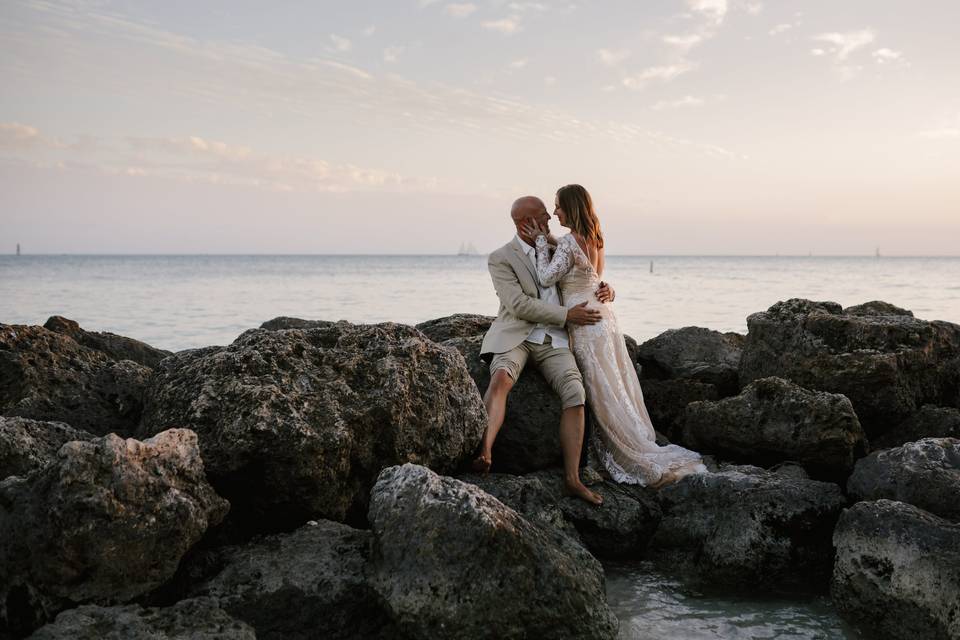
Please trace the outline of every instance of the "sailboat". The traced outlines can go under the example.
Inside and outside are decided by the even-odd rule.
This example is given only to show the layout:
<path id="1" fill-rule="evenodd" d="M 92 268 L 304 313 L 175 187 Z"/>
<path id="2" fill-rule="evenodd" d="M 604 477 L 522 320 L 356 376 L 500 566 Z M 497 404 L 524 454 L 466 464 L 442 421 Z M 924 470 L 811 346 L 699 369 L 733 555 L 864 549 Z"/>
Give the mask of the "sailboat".
<path id="1" fill-rule="evenodd" d="M 476 248 L 472 243 L 461 243 L 457 256 L 475 256 L 480 255 Z"/>

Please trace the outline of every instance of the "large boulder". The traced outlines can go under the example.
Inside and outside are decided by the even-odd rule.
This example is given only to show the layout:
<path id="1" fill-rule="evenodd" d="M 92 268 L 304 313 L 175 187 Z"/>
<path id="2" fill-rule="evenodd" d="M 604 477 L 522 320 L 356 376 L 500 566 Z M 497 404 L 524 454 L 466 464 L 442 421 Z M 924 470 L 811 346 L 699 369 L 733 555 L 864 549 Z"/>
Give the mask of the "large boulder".
<path id="1" fill-rule="evenodd" d="M 182 556 L 209 528 L 221 520 L 230 506 L 207 483 L 194 432 L 174 428 L 143 442 L 110 435 L 90 441 L 73 441 L 61 446 L 56 460 L 26 478 L 14 476 L 0 482 L 0 565 L 6 570 L 0 576 L 0 622 L 14 629 L 32 629 L 59 611 L 78 603 L 124 603 L 157 587 L 173 575 Z"/>
<path id="2" fill-rule="evenodd" d="M 845 511 L 839 520 L 833 537 L 836 548 L 836 560 L 830 589 L 833 602 L 840 611 L 868 629 L 871 637 L 887 639 L 904 639 L 954 640 L 960 637 L 960 524 L 951 523 L 914 506 L 900 502 L 883 500 L 860 502 Z"/>
<path id="3" fill-rule="evenodd" d="M 221 570 L 193 590 L 194 595 L 215 597 L 227 612 L 254 627 L 260 640 L 305 640 L 321 637 L 332 640 L 360 638 L 393 637 L 387 615 L 376 593 L 368 584 L 366 567 L 372 542 L 371 532 L 328 521 L 312 522 L 291 533 L 268 536 L 245 545 L 222 549 L 217 554 Z"/>
<path id="4" fill-rule="evenodd" d="M 460 313 L 423 322 L 416 325 L 419 330 L 432 340 L 439 343 L 455 338 L 466 338 L 485 334 L 495 318 L 490 316 Z"/>
<path id="5" fill-rule="evenodd" d="M 669 330 L 639 345 L 637 355 L 643 378 L 666 379 L 686 379 L 714 385 L 722 396 L 733 395 L 739 391 L 738 370 L 745 336 L 732 332 L 724 333 L 700 327 L 689 326 L 682 328 Z"/>
<path id="6" fill-rule="evenodd" d="M 845 313 L 837 303 L 793 299 L 772 305 L 767 311 L 750 315 L 747 319 L 749 329 L 740 365 L 740 381 L 743 386 L 756 379 L 772 376 L 787 378 L 806 388 L 844 394 L 850 399 L 868 437 L 879 436 L 901 422 L 925 403 L 960 406 L 960 326 L 942 321 L 929 322 L 904 315 L 854 315 Z"/>
<path id="7" fill-rule="evenodd" d="M 799 462 L 813 475 L 820 478 L 835 478 L 848 476 L 857 458 L 865 455 L 867 446 L 864 434 L 850 401 L 843 395 L 808 390 L 781 378 L 773 377 L 754 380 L 737 396 L 716 401 L 696 402 L 687 405 L 682 422 L 683 427 L 682 444 L 695 450 L 713 454 L 726 459 L 766 466 L 789 460 Z"/>
<path id="8" fill-rule="evenodd" d="M 837 484 L 811 480 L 794 473 L 792 468 L 781 474 L 749 466 L 724 466 L 720 472 L 690 475 L 660 490 L 663 517 L 652 541 L 655 559 L 684 574 L 689 580 L 716 586 L 731 586 L 756 589 L 806 590 L 826 584 L 832 564 L 831 532 L 846 501 Z"/>
<path id="9" fill-rule="evenodd" d="M 78 343 L 89 348 L 103 353 L 115 360 L 130 360 L 144 366 L 152 368 L 165 357 L 169 356 L 172 352 L 156 348 L 141 341 L 109 332 L 92 332 L 82 329 L 76 321 L 56 315 L 48 318 L 44 326 L 48 330 L 68 336 Z"/>
<path id="10" fill-rule="evenodd" d="M 843 309 L 843 313 L 848 315 L 869 316 L 905 316 L 914 317 L 913 312 L 883 301 L 872 301 L 861 304 L 850 306 Z"/>
<path id="11" fill-rule="evenodd" d="M 680 442 L 682 435 L 682 419 L 687 406 L 693 402 L 718 400 L 720 395 L 715 385 L 688 379 L 674 379 L 664 380 L 644 378 L 640 380 L 645 405 L 656 430 L 665 435 L 672 441 Z"/>
<path id="12" fill-rule="evenodd" d="M 69 441 L 94 439 L 94 435 L 86 431 L 75 429 L 64 423 L 38 421 L 25 418 L 0 416 L 0 480 L 12 475 L 25 476 L 56 459 L 56 455 L 61 446 Z"/>
<path id="13" fill-rule="evenodd" d="M 131 434 L 140 419 L 143 407 L 143 393 L 151 373 L 149 368 L 128 360 L 115 360 L 103 353 L 81 345 L 71 338 L 38 326 L 0 324 L 0 415 L 19 416 L 40 420 L 61 421 L 99 435 L 113 432 L 125 435 Z"/>
<path id="14" fill-rule="evenodd" d="M 946 438 L 928 438 L 891 449 L 873 452 L 868 456 L 859 460 L 847 484 L 848 494 L 859 500 L 875 500 L 883 498 L 912 504 L 949 520 L 960 521 L 960 439 Z"/>
<path id="15" fill-rule="evenodd" d="M 476 486 L 438 475 L 423 467 L 409 464 L 383 470 L 372 492 L 369 517 L 375 537 L 371 579 L 403 632 L 420 639 L 549 638 L 616 638 L 618 622 L 606 604 L 602 566 L 578 544 L 552 528 L 535 525 Z"/>
<path id="16" fill-rule="evenodd" d="M 323 320 L 310 320 L 284 316 L 280 316 L 264 322 L 260 326 L 261 329 L 274 330 L 297 329 L 325 328 L 336 325 L 336 322 Z"/>
<path id="17" fill-rule="evenodd" d="M 471 474 L 460 476 L 460 480 L 476 485 L 531 521 L 557 527 L 569 533 L 571 525 L 576 536 L 593 555 L 605 558 L 634 558 L 643 556 L 661 518 L 661 510 L 653 489 L 630 485 L 623 485 L 607 481 L 592 484 L 590 489 L 602 495 L 604 500 L 602 508 L 598 508 L 580 499 L 565 495 L 562 472 L 558 470 L 546 470 L 523 476 L 496 474 L 481 475 Z"/>
<path id="18" fill-rule="evenodd" d="M 501 473 L 519 474 L 562 465 L 563 461 L 559 438 L 561 401 L 534 365 L 528 364 L 511 390 L 507 399 L 505 419 L 493 449 L 493 470 Z M 464 338 L 452 338 L 444 342 L 444 346 L 453 347 L 462 355 L 479 394 L 484 394 L 490 381 L 489 364 L 480 359 L 479 353 L 483 335 Z"/>
<path id="19" fill-rule="evenodd" d="M 231 500 L 233 531 L 266 532 L 292 530 L 311 518 L 364 522 L 369 490 L 382 467 L 413 461 L 449 473 L 471 458 L 479 444 L 486 418 L 484 406 L 457 351 L 433 343 L 414 328 L 397 324 L 357 325 L 341 322 L 307 329 L 248 330 L 228 346 L 182 351 L 160 362 L 149 390 L 143 424 L 145 434 L 176 424 L 188 426 L 198 433 L 207 472 L 217 492 Z"/>
<path id="20" fill-rule="evenodd" d="M 872 449 L 885 449 L 899 446 L 908 442 L 912 442 L 930 437 L 939 438 L 960 438 L 960 409 L 930 405 L 924 405 L 905 420 L 879 438 L 870 442 Z"/>
<path id="21" fill-rule="evenodd" d="M 55 621 L 39 629 L 30 636 L 30 640 L 257 640 L 257 635 L 252 627 L 233 618 L 220 608 L 215 600 L 199 598 L 182 601 L 166 608 L 144 608 L 139 605 L 105 606 L 87 605 L 66 611 L 58 615 Z"/>

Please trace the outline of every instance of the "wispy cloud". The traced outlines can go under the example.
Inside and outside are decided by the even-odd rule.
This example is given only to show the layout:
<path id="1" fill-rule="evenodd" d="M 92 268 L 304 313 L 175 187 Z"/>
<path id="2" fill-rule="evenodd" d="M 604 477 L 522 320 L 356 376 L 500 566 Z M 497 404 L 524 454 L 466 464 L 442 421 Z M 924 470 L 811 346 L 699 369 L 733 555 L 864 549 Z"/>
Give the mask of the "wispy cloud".
<path id="1" fill-rule="evenodd" d="M 352 42 L 347 38 L 334 34 L 330 34 L 330 40 L 334 50 L 340 52 L 346 52 L 352 50 Z"/>
<path id="2" fill-rule="evenodd" d="M 828 51 L 834 54 L 836 61 L 844 61 L 855 51 L 864 47 L 875 41 L 876 37 L 875 33 L 870 29 L 862 29 L 862 30 L 843 32 L 833 32 L 820 34 L 813 37 L 814 40 L 824 42 L 833 46 Z"/>
<path id="3" fill-rule="evenodd" d="M 703 15 L 716 24 L 722 23 L 728 11 L 728 4 L 727 0 L 686 0 L 690 9 Z"/>
<path id="4" fill-rule="evenodd" d="M 384 62 L 389 63 L 396 63 L 400 55 L 405 51 L 405 47 L 401 46 L 391 46 L 393 47 L 388 47 L 383 50 L 383 58 Z"/>
<path id="5" fill-rule="evenodd" d="M 472 3 L 447 3 L 444 8 L 445 13 L 453 17 L 462 19 L 467 17 L 474 13 L 477 9 L 476 5 Z"/>
<path id="6" fill-rule="evenodd" d="M 774 36 L 783 33 L 792 29 L 793 25 L 789 23 L 782 23 L 776 25 L 769 30 L 768 35 Z"/>
<path id="7" fill-rule="evenodd" d="M 482 26 L 486 29 L 496 31 L 506 35 L 511 35 L 519 32 L 522 28 L 520 22 L 520 17 L 516 15 L 511 16 L 498 20 L 482 22 Z"/>
<path id="8" fill-rule="evenodd" d="M 629 76 L 623 78 L 622 83 L 624 87 L 635 90 L 642 89 L 652 82 L 659 81 L 665 82 L 673 79 L 694 69 L 696 65 L 689 62 L 682 62 L 676 64 L 651 67 L 647 68 L 636 74 Z"/>
<path id="9" fill-rule="evenodd" d="M 700 44 L 708 37 L 706 33 L 693 33 L 681 35 L 666 35 L 662 37 L 663 42 L 678 49 L 682 52 L 686 52 Z"/>
<path id="10" fill-rule="evenodd" d="M 880 64 L 884 64 L 893 62 L 902 61 L 903 55 L 901 51 L 898 51 L 887 48 L 881 48 L 876 50 L 872 53 L 872 57 Z"/>
<path id="11" fill-rule="evenodd" d="M 689 95 L 687 95 L 679 99 L 673 100 L 665 100 L 659 101 L 651 105 L 651 109 L 659 111 L 662 110 L 684 108 L 690 108 L 703 106 L 705 103 L 705 99 Z"/>
<path id="12" fill-rule="evenodd" d="M 625 60 L 630 56 L 630 51 L 626 49 L 619 49 L 615 50 L 611 49 L 601 49 L 597 51 L 597 56 L 602 63 L 608 66 L 616 66 Z"/>
<path id="13" fill-rule="evenodd" d="M 529 64 L 529 59 L 525 58 L 522 58 L 511 61 L 508 65 L 508 69 L 517 70 L 522 69 Z"/>
<path id="14" fill-rule="evenodd" d="M 57 139 L 42 135 L 37 128 L 17 122 L 0 123 L 0 148 L 13 150 L 20 149 L 40 148 L 57 149 L 67 146 Z"/>

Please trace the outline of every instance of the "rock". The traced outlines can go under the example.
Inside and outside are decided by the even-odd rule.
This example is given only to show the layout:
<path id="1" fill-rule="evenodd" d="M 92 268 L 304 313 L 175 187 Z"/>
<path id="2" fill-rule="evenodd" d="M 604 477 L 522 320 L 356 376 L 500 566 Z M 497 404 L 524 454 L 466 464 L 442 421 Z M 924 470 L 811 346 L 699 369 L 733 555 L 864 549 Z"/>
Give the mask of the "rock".
<path id="1" fill-rule="evenodd" d="M 658 432 L 662 432 L 672 441 L 680 441 L 682 437 L 682 426 L 681 421 L 688 403 L 699 401 L 712 401 L 721 398 L 715 385 L 684 379 L 660 380 L 643 378 L 640 382 L 645 404 L 653 424 Z"/>
<path id="2" fill-rule="evenodd" d="M 321 521 L 309 524 L 289 534 L 277 534 L 237 547 L 230 547 L 218 553 L 222 571 L 194 589 L 193 595 L 214 597 L 227 612 L 255 627 L 259 639 L 309 640 L 314 638 L 339 639 L 394 637 L 385 611 L 375 591 L 368 584 L 366 570 L 372 539 L 372 533 L 328 521 Z"/>
<path id="3" fill-rule="evenodd" d="M 899 446 L 908 442 L 913 442 L 927 437 L 944 438 L 960 438 L 960 410 L 952 408 L 929 405 L 924 405 L 904 421 L 876 440 L 870 442 L 873 449 L 886 449 Z"/>
<path id="4" fill-rule="evenodd" d="M 744 386 L 755 379 L 772 376 L 787 378 L 805 388 L 844 394 L 850 399 L 868 438 L 878 437 L 905 419 L 924 403 L 960 407 L 960 326 L 942 321 L 929 322 L 902 315 L 845 315 L 837 303 L 792 299 L 772 305 L 767 311 L 750 315 L 747 320 L 749 329 L 740 366 L 740 382 Z"/>
<path id="5" fill-rule="evenodd" d="M 625 345 L 631 362 L 632 362 L 636 368 L 638 364 L 639 346 L 635 339 L 626 334 L 623 334 Z M 639 376 L 639 369 L 638 374 Z"/>
<path id="6" fill-rule="evenodd" d="M 476 486 L 438 475 L 423 467 L 408 464 L 383 470 L 372 492 L 369 517 L 375 538 L 371 567 L 373 583 L 403 631 L 415 638 L 473 639 L 494 638 L 616 638 L 618 623 L 606 603 L 602 566 L 567 535 L 532 523 Z"/>
<path id="7" fill-rule="evenodd" d="M 660 521 L 661 511 L 654 491 L 647 488 L 602 481 L 591 485 L 591 489 L 604 497 L 603 507 L 598 509 L 579 499 L 567 496 L 563 492 L 563 478 L 560 470 L 547 470 L 523 476 L 496 474 L 482 475 L 470 474 L 458 477 L 463 481 L 478 486 L 532 522 L 558 528 L 582 543 L 595 556 L 606 558 L 634 558 L 642 556 Z"/>
<path id="8" fill-rule="evenodd" d="M 60 421 L 98 435 L 114 432 L 123 435 L 130 434 L 140 419 L 143 406 L 142 394 L 151 374 L 151 369 L 127 360 L 115 361 L 103 353 L 85 347 L 68 337 L 37 326 L 0 324 L 0 415 L 19 416 L 39 420 Z"/>
<path id="9" fill-rule="evenodd" d="M 535 366 L 526 366 L 508 396 L 505 419 L 493 449 L 493 470 L 501 473 L 520 474 L 547 468 L 562 466 L 562 452 L 559 440 L 559 429 L 562 403 Z M 480 359 L 479 352 L 483 336 L 478 335 L 467 338 L 454 338 L 443 342 L 444 346 L 455 348 L 460 352 L 480 394 L 484 394 L 489 383 L 489 365 Z"/>
<path id="10" fill-rule="evenodd" d="M 24 476 L 44 466 L 55 459 L 57 452 L 64 443 L 75 440 L 89 440 L 96 437 L 91 433 L 73 428 L 62 422 L 46 422 L 16 417 L 0 417 L 0 480 L 12 475 Z"/>
<path id="11" fill-rule="evenodd" d="M 257 636 L 251 627 L 232 618 L 220 608 L 214 599 L 190 599 L 165 608 L 144 608 L 138 605 L 114 606 L 110 607 L 87 605 L 66 611 L 58 615 L 55 621 L 41 628 L 30 636 L 30 640 L 256 640 Z"/>
<path id="12" fill-rule="evenodd" d="M 173 575 L 182 556 L 209 528 L 221 520 L 230 505 L 215 494 L 205 478 L 195 433 L 174 428 L 143 442 L 109 435 L 90 441 L 70 441 L 60 448 L 56 460 L 26 478 L 14 476 L 0 482 L 0 565 L 7 570 L 0 577 L 0 625 L 29 631 L 61 610 L 78 603 L 121 604 L 154 589 Z"/>
<path id="13" fill-rule="evenodd" d="M 473 457 L 484 429 L 487 414 L 458 353 L 429 341 L 417 329 L 397 324 L 357 325 L 341 322 L 309 329 L 248 330 L 229 346 L 179 352 L 161 362 L 149 391 L 143 425 L 146 434 L 173 424 L 187 425 L 198 433 L 207 473 L 217 491 L 232 502 L 231 530 L 239 534 L 292 530 L 313 517 L 363 523 L 369 491 L 381 468 L 410 460 L 449 473 Z"/>
<path id="14" fill-rule="evenodd" d="M 836 560 L 830 589 L 833 602 L 841 612 L 868 628 L 872 638 L 950 640 L 960 638 L 960 525 L 951 523 L 914 506 L 889 500 L 857 503 L 843 512 L 834 534 Z"/>
<path id="15" fill-rule="evenodd" d="M 849 399 L 842 395 L 807 390 L 781 378 L 773 377 L 754 380 L 738 396 L 715 401 L 695 402 L 688 405 L 682 421 L 684 445 L 695 450 L 711 453 L 726 459 L 766 466 L 789 460 L 800 462 L 815 478 L 844 478 L 850 473 L 857 458 L 866 454 L 866 439 Z"/>
<path id="16" fill-rule="evenodd" d="M 321 320 L 308 320 L 284 316 L 280 316 L 267 321 L 260 325 L 261 329 L 274 330 L 297 329 L 325 328 L 333 326 L 336 326 L 336 322 Z"/>
<path id="17" fill-rule="evenodd" d="M 495 318 L 491 316 L 472 314 L 456 314 L 449 316 L 428 321 L 415 325 L 419 330 L 432 340 L 439 343 L 455 338 L 466 338 L 485 334 Z"/>
<path id="18" fill-rule="evenodd" d="M 115 360 L 130 360 L 147 367 L 154 368 L 158 362 L 172 353 L 166 350 L 158 349 L 138 340 L 108 332 L 90 332 L 82 329 L 76 321 L 55 315 L 49 318 L 43 326 L 48 330 L 68 336 L 78 343 L 89 348 L 103 353 Z"/>
<path id="19" fill-rule="evenodd" d="M 847 484 L 848 493 L 858 500 L 890 499 L 911 504 L 949 520 L 960 521 L 960 439 L 946 438 L 928 438 L 891 449 L 875 452 L 859 460 Z"/>
<path id="20" fill-rule="evenodd" d="M 714 385 L 722 396 L 737 394 L 739 388 L 738 375 L 739 363 L 744 342 L 744 336 L 733 332 L 723 333 L 699 327 L 690 326 L 679 329 L 671 329 L 639 345 L 637 355 L 643 378 L 666 379 L 687 379 Z"/>
<path id="21" fill-rule="evenodd" d="M 867 316 L 905 316 L 914 317 L 913 312 L 883 301 L 872 301 L 844 308 L 843 313 L 848 315 Z"/>
<path id="22" fill-rule="evenodd" d="M 832 563 L 831 535 L 835 523 L 846 502 L 837 484 L 804 479 L 748 466 L 723 466 L 720 472 L 690 475 L 660 490 L 663 517 L 651 543 L 655 560 L 687 575 L 690 579 L 710 585 L 758 589 L 808 590 L 827 581 Z"/>

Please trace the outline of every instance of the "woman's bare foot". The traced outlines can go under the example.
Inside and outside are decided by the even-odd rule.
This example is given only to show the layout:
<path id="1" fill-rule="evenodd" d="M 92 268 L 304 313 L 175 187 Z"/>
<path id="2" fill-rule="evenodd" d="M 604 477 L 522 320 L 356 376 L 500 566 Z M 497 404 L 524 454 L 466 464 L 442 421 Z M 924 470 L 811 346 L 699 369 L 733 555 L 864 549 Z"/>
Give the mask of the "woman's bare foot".
<path id="1" fill-rule="evenodd" d="M 474 472 L 485 474 L 489 473 L 492 463 L 491 456 L 481 453 L 472 461 L 471 467 Z"/>
<path id="2" fill-rule="evenodd" d="M 603 499 L 601 495 L 589 489 L 581 482 L 577 481 L 576 483 L 565 483 L 564 493 L 569 496 L 576 497 L 598 506 L 602 505 Z"/>

